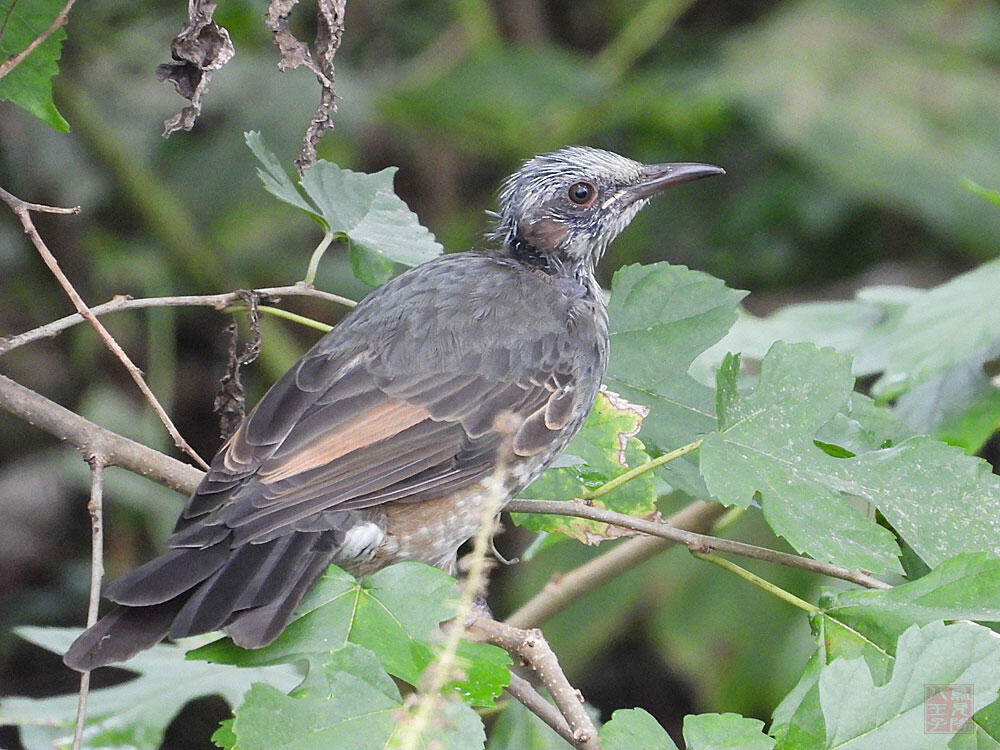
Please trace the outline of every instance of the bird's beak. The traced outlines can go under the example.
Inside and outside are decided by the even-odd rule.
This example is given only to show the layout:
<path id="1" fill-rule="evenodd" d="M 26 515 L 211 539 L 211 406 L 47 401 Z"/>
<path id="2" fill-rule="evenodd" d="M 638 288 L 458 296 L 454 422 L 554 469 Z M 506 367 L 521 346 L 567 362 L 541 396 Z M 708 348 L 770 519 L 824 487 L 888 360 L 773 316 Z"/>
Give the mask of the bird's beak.
<path id="1" fill-rule="evenodd" d="M 699 163 L 665 163 L 646 166 L 643 171 L 643 177 L 639 182 L 627 189 L 627 194 L 631 202 L 648 198 L 676 184 L 695 180 L 715 175 L 725 174 L 725 170 L 717 166 Z"/>

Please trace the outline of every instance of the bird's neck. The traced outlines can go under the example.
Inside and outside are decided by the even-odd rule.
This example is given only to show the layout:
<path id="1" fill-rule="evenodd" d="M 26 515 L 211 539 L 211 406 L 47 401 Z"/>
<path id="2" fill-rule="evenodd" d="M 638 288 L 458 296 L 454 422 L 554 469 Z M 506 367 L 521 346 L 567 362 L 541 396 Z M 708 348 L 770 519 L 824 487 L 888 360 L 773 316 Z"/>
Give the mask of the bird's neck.
<path id="1" fill-rule="evenodd" d="M 544 251 L 521 237 L 516 236 L 506 243 L 507 252 L 509 256 L 522 263 L 549 275 L 570 277 L 583 281 L 593 276 L 593 270 L 589 263 L 572 257 L 565 253 L 558 251 Z"/>

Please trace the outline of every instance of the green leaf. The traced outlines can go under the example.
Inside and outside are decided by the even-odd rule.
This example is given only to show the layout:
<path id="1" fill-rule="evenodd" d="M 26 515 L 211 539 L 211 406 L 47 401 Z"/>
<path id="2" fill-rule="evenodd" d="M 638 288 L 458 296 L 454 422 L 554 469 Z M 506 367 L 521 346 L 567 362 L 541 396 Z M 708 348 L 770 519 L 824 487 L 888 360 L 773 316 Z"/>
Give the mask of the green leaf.
<path id="1" fill-rule="evenodd" d="M 57 110 L 52 98 L 52 78 L 57 74 L 62 44 L 66 37 L 65 27 L 60 27 L 0 80 L 0 100 L 9 100 L 26 110 L 59 132 L 69 132 L 69 125 Z M 63 0 L 33 0 L 26 2 L 15 0 L 0 0 L 0 62 L 23 52 L 53 22 L 65 4 Z"/>
<path id="2" fill-rule="evenodd" d="M 430 232 L 420 224 L 418 218 L 393 191 L 393 177 L 397 168 L 391 167 L 374 174 L 364 174 L 341 168 L 320 158 L 307 170 L 299 182 L 300 191 L 291 181 L 275 156 L 266 149 L 258 132 L 250 132 L 245 135 L 248 146 L 261 163 L 258 173 L 267 191 L 281 200 L 305 211 L 318 221 L 329 235 L 346 238 L 351 247 L 351 264 L 358 278 L 368 283 L 386 281 L 394 264 L 413 266 L 431 259 L 442 253 L 443 249 Z"/>
<path id="3" fill-rule="evenodd" d="M 846 498 L 858 498 L 877 507 L 895 530 L 929 566 L 934 566 L 961 553 L 983 551 L 1000 553 L 1000 481 L 983 461 L 962 455 L 961 451 L 925 437 L 912 437 L 884 449 L 859 452 L 854 458 L 833 458 L 812 443 L 819 430 L 849 403 L 852 383 L 847 357 L 826 349 L 777 343 L 762 362 L 760 380 L 754 392 L 743 397 L 748 417 L 724 432 L 707 436 L 701 450 L 701 467 L 711 493 L 727 504 L 748 505 L 758 493 L 766 520 L 798 550 L 851 567 L 898 573 L 898 549 L 887 531 L 859 513 Z M 735 391 L 736 382 L 722 378 L 718 387 Z"/>
<path id="4" fill-rule="evenodd" d="M 235 711 L 231 731 L 240 750 L 272 750 L 277 747 L 286 750 L 311 750 L 318 747 L 382 747 L 391 735 L 397 720 L 395 714 L 401 707 L 401 700 L 397 687 L 370 651 L 354 644 L 347 644 L 329 655 L 311 679 L 309 688 L 291 697 L 269 685 L 255 684 Z"/>
<path id="5" fill-rule="evenodd" d="M 762 363 L 759 383 L 753 392 L 745 396 L 738 393 L 735 372 L 721 370 L 717 389 L 725 394 L 718 398 L 731 406 L 729 416 L 720 415 L 720 422 L 731 425 L 724 431 L 707 436 L 701 448 L 701 469 L 710 493 L 726 504 L 749 505 L 758 494 L 763 512 L 772 529 L 796 548 L 818 559 L 835 561 L 848 567 L 882 571 L 901 571 L 897 558 L 899 551 L 890 533 L 865 518 L 833 489 L 843 482 L 836 473 L 844 459 L 835 459 L 816 447 L 812 440 L 820 428 L 837 414 L 846 401 L 853 385 L 848 358 L 829 349 L 818 350 L 809 345 L 787 345 L 775 344 Z"/>
<path id="6" fill-rule="evenodd" d="M 219 728 L 211 735 L 211 740 L 215 745 L 223 750 L 233 750 L 236 746 L 237 742 L 237 738 L 233 729 L 234 719 L 228 719 L 221 722 Z"/>
<path id="7" fill-rule="evenodd" d="M 301 679 L 294 669 L 286 665 L 249 669 L 185 661 L 184 645 L 160 645 L 139 654 L 129 661 L 127 670 L 137 672 L 138 676 L 126 682 L 91 691 L 84 737 L 88 747 L 157 749 L 161 746 L 166 727 L 188 702 L 200 696 L 216 694 L 231 704 L 236 706 L 251 683 L 264 681 L 283 689 L 289 689 Z M 39 734 L 44 732 L 49 747 L 70 747 L 79 697 L 74 693 L 39 699 L 8 697 L 0 701 L 0 723 L 37 727 Z M 15 632 L 22 638 L 56 653 L 63 653 L 81 630 L 72 628 L 20 627 Z"/>
<path id="8" fill-rule="evenodd" d="M 564 740 L 538 717 L 516 700 L 509 700 L 505 705 L 493 725 L 487 745 L 487 750 L 569 750 L 572 746 Z"/>
<path id="9" fill-rule="evenodd" d="M 376 655 L 389 673 L 414 685 L 435 654 L 434 640 L 441 622 L 454 616 L 457 594 L 455 580 L 442 571 L 417 562 L 404 562 L 382 569 L 360 582 L 336 566 L 330 567 L 301 603 L 294 618 L 275 641 L 263 649 L 242 649 L 225 638 L 193 651 L 189 658 L 246 666 L 306 659 L 311 671 L 331 653 L 350 643 L 366 647 Z M 506 666 L 511 661 L 504 651 L 488 644 L 464 643 L 459 650 L 459 666 L 467 676 L 448 687 L 475 705 L 491 705 L 509 679 Z"/>
<path id="10" fill-rule="evenodd" d="M 721 281 L 703 273 L 663 262 L 646 266 L 634 265 L 622 268 L 614 275 L 609 310 L 611 341 L 611 358 L 605 384 L 631 402 L 647 405 L 652 410 L 644 421 L 640 438 L 647 447 L 663 453 L 689 443 L 700 435 L 714 431 L 717 426 L 714 391 L 688 375 L 688 368 L 696 357 L 725 334 L 736 318 L 736 306 L 745 293 L 728 289 Z M 668 463 L 659 472 L 672 486 L 696 496 L 705 495 L 705 485 L 698 473 L 696 459 L 690 456 Z"/>
<path id="11" fill-rule="evenodd" d="M 764 722 L 732 713 L 687 715 L 683 723 L 683 734 L 687 750 L 771 750 L 775 744 L 775 740 L 763 733 Z"/>
<path id="12" fill-rule="evenodd" d="M 790 691 L 774 710 L 772 719 L 771 734 L 779 741 L 781 748 L 808 748 L 821 746 L 825 733 L 825 724 L 819 700 L 819 675 L 827 662 L 825 646 L 825 641 L 821 638 L 819 642 L 819 649 L 814 652 L 795 687 Z"/>
<path id="13" fill-rule="evenodd" d="M 887 368 L 874 388 L 878 395 L 896 395 L 921 382 L 976 357 L 981 361 L 989 353 L 995 355 L 1000 344 L 1000 305 L 996 305 L 996 293 L 1000 286 L 1000 258 L 984 264 L 922 294 L 917 302 L 908 307 L 898 325 L 885 353 Z"/>
<path id="14" fill-rule="evenodd" d="M 371 286 L 380 286 L 392 278 L 395 267 L 395 263 L 360 245 L 350 244 L 348 254 L 352 272 L 356 278 Z"/>
<path id="15" fill-rule="evenodd" d="M 613 712 L 611 720 L 602 726 L 599 733 L 603 750 L 634 750 L 639 747 L 648 750 L 678 750 L 676 745 L 667 733 L 651 715 L 643 709 L 620 709 Z"/>
<path id="16" fill-rule="evenodd" d="M 586 492 L 650 460 L 640 441 L 634 437 L 639 431 L 648 409 L 629 403 L 615 393 L 605 391 L 600 393 L 584 426 L 570 444 L 568 450 L 583 461 L 582 465 L 550 469 L 522 494 L 537 499 L 566 500 L 583 497 Z M 589 544 L 597 544 L 606 539 L 621 536 L 621 531 L 605 524 L 582 519 L 542 514 L 511 514 L 517 524 L 534 531 L 556 531 Z M 592 502 L 597 506 L 640 517 L 653 517 L 656 511 L 652 472 L 646 472 Z"/>
<path id="17" fill-rule="evenodd" d="M 938 622 L 922 627 L 910 627 L 899 639 L 891 679 L 878 687 L 864 659 L 837 659 L 823 669 L 819 678 L 820 701 L 826 724 L 826 746 L 842 748 L 945 748 L 962 723 L 958 721 L 952 729 L 928 732 L 929 723 L 936 715 L 924 704 L 941 690 L 954 686 L 969 686 L 978 705 L 993 703 L 1000 687 L 1000 640 L 986 628 L 969 623 L 958 623 L 947 626 Z"/>
<path id="18" fill-rule="evenodd" d="M 837 594 L 821 603 L 824 616 L 835 619 L 854 633 L 862 635 L 890 653 L 898 637 L 911 625 L 925 625 L 938 620 L 959 620 L 1000 621 L 1000 560 L 985 553 L 973 553 L 959 556 L 946 561 L 920 579 L 885 590 L 848 591 Z"/>

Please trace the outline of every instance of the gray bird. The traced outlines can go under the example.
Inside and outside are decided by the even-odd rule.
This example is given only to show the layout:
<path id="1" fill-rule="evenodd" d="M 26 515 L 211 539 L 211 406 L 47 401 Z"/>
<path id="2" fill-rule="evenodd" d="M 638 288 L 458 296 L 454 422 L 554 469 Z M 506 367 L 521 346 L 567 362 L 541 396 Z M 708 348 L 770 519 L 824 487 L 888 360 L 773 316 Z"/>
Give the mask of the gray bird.
<path id="1" fill-rule="evenodd" d="M 221 629 L 243 648 L 263 647 L 279 636 L 302 597 L 332 562 L 359 576 L 398 561 L 416 559 L 454 573 L 458 547 L 475 533 L 485 506 L 501 507 L 550 466 L 586 420 L 606 370 L 609 344 L 607 315 L 593 269 L 607 248 L 652 196 L 674 184 L 723 173 L 719 167 L 689 163 L 645 165 L 601 149 L 572 147 L 530 159 L 502 185 L 494 237 L 502 248 L 445 255 L 407 271 L 373 292 L 278 380 L 221 449 L 177 521 L 167 552 L 106 587 L 105 596 L 119 605 L 71 644 L 64 662 L 78 671 L 125 660 L 168 636 L 175 638 Z"/>

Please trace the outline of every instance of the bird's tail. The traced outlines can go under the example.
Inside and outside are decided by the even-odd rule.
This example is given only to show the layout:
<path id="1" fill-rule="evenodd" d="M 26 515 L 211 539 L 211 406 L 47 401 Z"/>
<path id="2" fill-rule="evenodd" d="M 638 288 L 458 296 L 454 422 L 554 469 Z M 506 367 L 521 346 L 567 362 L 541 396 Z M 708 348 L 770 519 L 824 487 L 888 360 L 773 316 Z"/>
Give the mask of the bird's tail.
<path id="1" fill-rule="evenodd" d="M 227 536 L 203 548 L 175 547 L 108 586 L 104 596 L 119 605 L 76 639 L 62 659 L 66 665 L 81 672 L 128 659 L 166 637 L 177 638 L 223 629 L 243 648 L 261 648 L 275 639 L 282 631 L 304 595 L 327 568 L 337 549 L 335 532 L 297 532 L 260 544 L 248 543 L 233 551 Z"/>
<path id="2" fill-rule="evenodd" d="M 63 657 L 64 663 L 71 668 L 82 672 L 112 663 L 125 661 L 141 651 L 150 648 L 166 636 L 177 613 L 184 604 L 184 598 L 178 598 L 158 605 L 143 607 L 118 606 L 81 634 L 72 644 Z"/>

